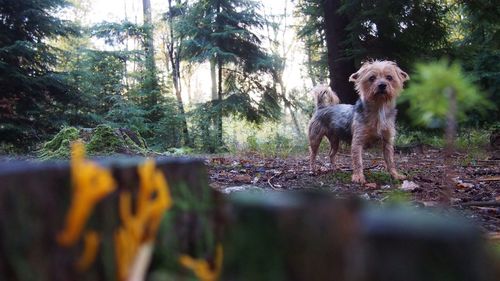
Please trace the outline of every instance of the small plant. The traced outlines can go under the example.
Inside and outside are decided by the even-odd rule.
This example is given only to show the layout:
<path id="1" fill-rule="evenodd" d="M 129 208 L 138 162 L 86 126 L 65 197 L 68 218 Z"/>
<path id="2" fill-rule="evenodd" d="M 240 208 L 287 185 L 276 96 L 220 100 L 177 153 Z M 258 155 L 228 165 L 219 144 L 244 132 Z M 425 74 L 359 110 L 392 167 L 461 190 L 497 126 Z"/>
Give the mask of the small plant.
<path id="1" fill-rule="evenodd" d="M 446 60 L 439 61 L 425 64 L 417 64 L 416 69 L 416 73 L 412 77 L 412 81 L 408 89 L 404 92 L 400 101 L 408 101 L 410 106 L 408 111 L 415 123 L 430 128 L 441 128 L 445 127 L 445 120 L 449 112 L 451 100 L 456 100 L 456 119 L 460 122 L 466 121 L 468 112 L 473 111 L 481 113 L 492 106 L 473 83 L 471 78 L 465 75 L 458 63 L 450 63 Z"/>

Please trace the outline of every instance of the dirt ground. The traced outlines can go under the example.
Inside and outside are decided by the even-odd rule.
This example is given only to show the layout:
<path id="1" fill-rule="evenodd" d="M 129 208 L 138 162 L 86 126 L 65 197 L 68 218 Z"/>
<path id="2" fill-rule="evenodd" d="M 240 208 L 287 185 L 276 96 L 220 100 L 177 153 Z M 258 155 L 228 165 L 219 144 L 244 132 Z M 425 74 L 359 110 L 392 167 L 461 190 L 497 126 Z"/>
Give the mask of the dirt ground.
<path id="1" fill-rule="evenodd" d="M 382 203 L 390 202 L 396 198 L 409 201 L 415 205 L 429 208 L 450 207 L 481 225 L 487 232 L 500 232 L 500 160 L 490 160 L 488 153 L 457 152 L 453 154 L 450 165 L 445 165 L 443 150 L 429 148 L 421 148 L 408 152 L 399 152 L 395 155 L 398 170 L 407 175 L 408 180 L 404 182 L 392 180 L 385 170 L 384 162 L 379 151 L 364 152 L 365 175 L 368 181 L 366 185 L 352 184 L 350 179 L 352 173 L 349 152 L 344 148 L 337 157 L 337 169 L 333 171 L 325 153 L 319 155 L 318 163 L 319 171 L 313 174 L 309 171 L 308 154 L 283 158 L 270 158 L 257 154 L 247 154 L 240 156 L 212 156 L 207 158 L 211 186 L 225 193 L 243 189 L 262 190 L 283 190 L 317 188 L 337 193 L 341 196 L 353 194 L 365 199 Z"/>

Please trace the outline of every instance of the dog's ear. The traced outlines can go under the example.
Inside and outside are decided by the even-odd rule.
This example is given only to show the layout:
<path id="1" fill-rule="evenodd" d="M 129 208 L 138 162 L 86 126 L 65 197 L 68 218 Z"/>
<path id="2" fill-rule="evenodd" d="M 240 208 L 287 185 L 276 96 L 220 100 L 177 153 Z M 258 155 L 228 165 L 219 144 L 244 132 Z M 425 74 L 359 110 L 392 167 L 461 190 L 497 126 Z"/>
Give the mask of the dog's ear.
<path id="1" fill-rule="evenodd" d="M 411 79 L 410 78 L 410 77 L 406 72 L 402 71 L 398 66 L 396 70 L 396 71 L 402 82 L 404 82 Z"/>
<path id="2" fill-rule="evenodd" d="M 394 66 L 395 70 L 395 71 L 402 82 L 404 82 L 408 80 L 410 80 L 410 76 L 407 73 L 400 69 L 398 65 L 393 61 L 389 61 L 390 64 Z"/>
<path id="3" fill-rule="evenodd" d="M 358 72 L 351 74 L 351 76 L 349 78 L 349 82 L 356 82 L 356 81 L 359 77 L 360 74 L 359 71 Z"/>

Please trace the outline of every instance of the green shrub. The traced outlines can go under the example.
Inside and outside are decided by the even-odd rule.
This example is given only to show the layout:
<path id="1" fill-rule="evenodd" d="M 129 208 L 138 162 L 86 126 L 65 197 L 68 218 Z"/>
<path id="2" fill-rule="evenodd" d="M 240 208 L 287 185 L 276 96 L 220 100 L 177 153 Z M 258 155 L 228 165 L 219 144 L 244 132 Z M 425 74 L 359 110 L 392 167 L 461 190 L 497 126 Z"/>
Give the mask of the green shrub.
<path id="1" fill-rule="evenodd" d="M 446 60 L 440 60 L 440 61 L 416 65 L 416 73 L 412 75 L 412 80 L 407 90 L 404 92 L 399 100 L 401 102 L 409 102 L 409 107 L 408 112 L 416 124 L 431 128 L 443 128 L 445 125 L 446 117 L 449 110 L 449 102 L 451 93 L 454 93 L 457 105 L 456 119 L 460 122 L 467 121 L 467 114 L 471 112 L 480 113 L 484 112 L 487 108 L 492 108 L 492 105 L 472 82 L 472 80 L 469 76 L 465 75 L 458 63 L 450 63 Z"/>

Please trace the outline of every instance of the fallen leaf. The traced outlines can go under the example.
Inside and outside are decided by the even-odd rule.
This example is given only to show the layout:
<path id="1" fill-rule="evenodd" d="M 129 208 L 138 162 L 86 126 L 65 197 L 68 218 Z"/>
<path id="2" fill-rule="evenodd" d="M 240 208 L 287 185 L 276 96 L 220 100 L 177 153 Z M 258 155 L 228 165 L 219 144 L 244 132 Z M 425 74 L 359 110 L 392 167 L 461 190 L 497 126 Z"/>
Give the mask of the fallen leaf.
<path id="1" fill-rule="evenodd" d="M 418 185 L 412 181 L 404 180 L 401 186 L 400 187 L 401 190 L 408 191 L 412 191 L 419 187 L 419 185 Z"/>
<path id="2" fill-rule="evenodd" d="M 426 207 L 436 207 L 439 203 L 435 201 L 425 201 L 421 203 Z"/>
<path id="3" fill-rule="evenodd" d="M 255 179 L 252 180 L 252 184 L 255 184 L 259 181 L 260 177 L 261 176 L 257 176 L 253 178 Z"/>
<path id="4" fill-rule="evenodd" d="M 369 189 L 375 189 L 377 188 L 377 184 L 375 183 L 365 183 L 365 187 Z"/>
<path id="5" fill-rule="evenodd" d="M 361 198 L 365 200 L 370 200 L 370 196 L 366 193 L 362 195 L 360 195 L 360 199 Z"/>
<path id="6" fill-rule="evenodd" d="M 473 188 L 474 186 L 474 185 L 470 183 L 467 183 L 460 181 L 456 183 L 456 188 L 461 189 L 466 189 Z"/>
<path id="7" fill-rule="evenodd" d="M 252 177 L 249 175 L 244 174 L 242 175 L 238 175 L 234 176 L 234 181 L 241 182 L 250 183 L 252 181 Z"/>

